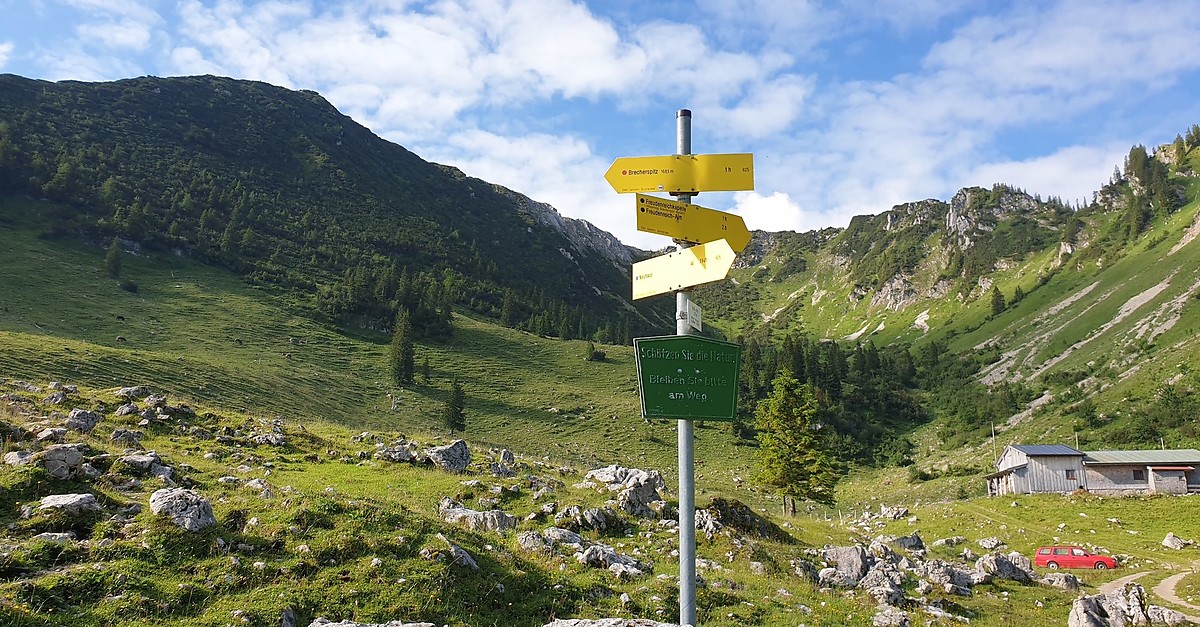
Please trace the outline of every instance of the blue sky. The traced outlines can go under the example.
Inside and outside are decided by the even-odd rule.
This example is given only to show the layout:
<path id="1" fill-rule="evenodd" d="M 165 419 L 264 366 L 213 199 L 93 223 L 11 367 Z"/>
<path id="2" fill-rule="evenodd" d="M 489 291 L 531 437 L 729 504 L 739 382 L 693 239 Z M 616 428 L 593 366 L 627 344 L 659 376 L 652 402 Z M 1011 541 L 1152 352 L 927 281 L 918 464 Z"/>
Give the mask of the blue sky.
<path id="1" fill-rule="evenodd" d="M 109 80 L 144 75 L 218 74 L 319 91 L 346 115 L 422 156 L 549 203 L 565 215 L 588 220 L 634 245 L 653 250 L 669 244 L 665 237 L 636 232 L 633 196 L 615 194 L 601 177 L 616 157 L 670 154 L 675 150 L 675 111 L 692 109 L 694 153 L 754 152 L 757 188 L 752 192 L 699 194 L 695 203 L 741 214 L 752 229 L 799 230 L 846 225 L 852 215 L 879 213 L 900 202 L 952 196 L 959 187 L 1003 182 L 1070 201 L 1089 198 L 1134 144 L 1161 145 L 1200 121 L 1200 5 L 1191 0 L 1142 2 L 1091 0 L 1013 2 L 958 0 L 811 0 L 685 1 L 455 0 L 420 2 L 373 0 L 0 0 L 0 71 L 49 80 Z"/>

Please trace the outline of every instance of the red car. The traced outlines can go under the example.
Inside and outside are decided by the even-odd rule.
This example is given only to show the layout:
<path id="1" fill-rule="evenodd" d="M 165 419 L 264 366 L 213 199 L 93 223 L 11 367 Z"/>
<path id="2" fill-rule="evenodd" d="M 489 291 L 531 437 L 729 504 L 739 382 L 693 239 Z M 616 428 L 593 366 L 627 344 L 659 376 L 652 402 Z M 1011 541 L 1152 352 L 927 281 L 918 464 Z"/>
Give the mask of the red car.
<path id="1" fill-rule="evenodd" d="M 1115 568 L 1117 563 L 1110 557 L 1091 554 L 1079 546 L 1045 546 L 1037 549 L 1034 561 L 1035 566 L 1052 569 L 1065 568 L 1084 568 L 1100 570 Z"/>

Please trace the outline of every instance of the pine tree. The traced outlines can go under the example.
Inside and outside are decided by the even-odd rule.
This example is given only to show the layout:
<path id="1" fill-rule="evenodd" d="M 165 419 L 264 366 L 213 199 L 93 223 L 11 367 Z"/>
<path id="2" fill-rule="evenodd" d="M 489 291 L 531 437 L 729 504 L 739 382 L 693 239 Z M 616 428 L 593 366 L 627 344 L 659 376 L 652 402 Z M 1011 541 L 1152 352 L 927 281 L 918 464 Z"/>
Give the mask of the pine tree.
<path id="1" fill-rule="evenodd" d="M 395 327 L 391 341 L 390 358 L 393 378 L 399 384 L 413 383 L 414 363 L 413 329 L 406 309 L 401 308 L 397 314 Z"/>
<path id="2" fill-rule="evenodd" d="M 465 407 L 465 393 L 463 388 L 456 377 L 452 382 L 450 395 L 446 402 L 443 412 L 443 424 L 453 433 L 456 431 L 465 431 L 466 424 Z"/>
<path id="3" fill-rule="evenodd" d="M 991 297 L 991 307 L 992 315 L 996 316 L 1002 313 L 1005 309 L 1006 305 L 1004 297 L 997 286 L 993 286 Z"/>
<path id="4" fill-rule="evenodd" d="M 840 477 L 841 469 L 831 450 L 831 442 L 818 418 L 818 403 L 811 386 L 797 381 L 789 372 L 785 371 L 774 379 L 772 393 L 758 404 L 755 416 L 760 446 L 758 453 L 760 467 L 756 479 L 763 485 L 772 489 L 784 497 L 785 508 L 794 513 L 796 497 L 832 506 L 834 499 L 834 488 Z M 789 509 L 788 498 L 792 501 Z"/>
<path id="5" fill-rule="evenodd" d="M 123 260 L 122 259 L 123 254 L 119 239 L 114 237 L 108 250 L 105 261 L 107 272 L 109 277 L 114 279 L 119 277 L 122 269 Z"/>
<path id="6" fill-rule="evenodd" d="M 500 318 L 500 324 L 505 327 L 512 328 L 516 325 L 515 315 L 516 301 L 515 291 L 510 288 L 505 290 L 501 307 Z"/>

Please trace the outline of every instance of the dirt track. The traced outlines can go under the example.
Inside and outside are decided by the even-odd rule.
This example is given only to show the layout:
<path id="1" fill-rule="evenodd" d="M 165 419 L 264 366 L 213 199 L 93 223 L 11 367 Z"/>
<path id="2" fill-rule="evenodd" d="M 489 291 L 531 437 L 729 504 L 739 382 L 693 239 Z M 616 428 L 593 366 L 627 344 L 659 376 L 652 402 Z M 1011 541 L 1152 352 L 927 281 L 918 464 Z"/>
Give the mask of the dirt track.
<path id="1" fill-rule="evenodd" d="M 1182 578 L 1191 573 L 1189 570 L 1171 575 L 1153 587 L 1153 593 L 1162 599 L 1175 606 L 1192 610 L 1200 613 L 1200 606 L 1189 603 L 1180 598 L 1175 591 L 1175 587 Z M 1106 594 L 1118 590 L 1128 583 L 1150 574 L 1155 571 L 1142 571 L 1125 576 L 1099 586 L 1099 592 Z M 1200 616 L 1184 614 L 1187 620 L 1200 624 Z M 1200 561 L 1193 566 L 1200 566 Z"/>

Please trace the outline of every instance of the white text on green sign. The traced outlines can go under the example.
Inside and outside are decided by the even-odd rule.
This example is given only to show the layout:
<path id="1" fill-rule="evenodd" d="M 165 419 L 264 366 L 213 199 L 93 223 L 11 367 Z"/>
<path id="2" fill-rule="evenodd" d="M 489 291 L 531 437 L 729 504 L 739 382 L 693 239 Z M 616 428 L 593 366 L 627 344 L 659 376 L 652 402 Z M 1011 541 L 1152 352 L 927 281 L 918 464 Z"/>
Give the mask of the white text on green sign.
<path id="1" fill-rule="evenodd" d="M 731 420 L 735 416 L 740 354 L 740 346 L 697 336 L 667 336 L 663 337 L 635 339 L 635 356 L 637 362 L 643 417 L 718 420 Z"/>

